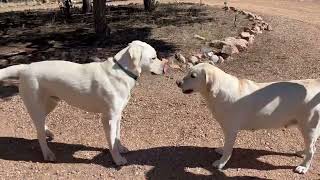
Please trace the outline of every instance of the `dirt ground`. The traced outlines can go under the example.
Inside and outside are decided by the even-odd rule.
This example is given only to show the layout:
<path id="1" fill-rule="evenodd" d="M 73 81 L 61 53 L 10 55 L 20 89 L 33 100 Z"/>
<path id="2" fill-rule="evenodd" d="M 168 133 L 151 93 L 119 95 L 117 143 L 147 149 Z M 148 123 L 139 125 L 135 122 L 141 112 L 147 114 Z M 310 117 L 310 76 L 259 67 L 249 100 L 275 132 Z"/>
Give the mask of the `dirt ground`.
<path id="1" fill-rule="evenodd" d="M 210 164 L 219 157 L 213 149 L 221 146 L 223 141 L 221 130 L 206 108 L 204 100 L 197 94 L 183 95 L 175 85 L 175 80 L 183 76 L 183 72 L 171 70 L 167 76 L 153 76 L 146 74 L 141 78 L 123 115 L 121 134 L 123 143 L 132 151 L 125 156 L 130 164 L 118 169 L 112 164 L 100 120 L 100 115 L 86 112 L 70 106 L 62 102 L 48 118 L 49 127 L 55 133 L 55 139 L 48 144 L 56 154 L 58 161 L 54 163 L 43 162 L 40 149 L 33 126 L 19 96 L 15 96 L 16 88 L 2 83 L 0 107 L 0 179 L 251 179 L 320 179 L 320 154 L 316 153 L 310 171 L 305 175 L 296 174 L 292 170 L 303 160 L 293 154 L 303 148 L 303 140 L 295 128 L 274 130 L 244 131 L 239 135 L 231 158 L 224 171 L 216 171 Z M 149 42 L 159 50 L 161 56 L 170 55 L 177 51 L 187 54 L 197 50 L 204 45 L 192 39 L 194 32 L 212 39 L 235 34 L 246 21 L 242 20 L 238 28 L 232 29 L 230 24 L 232 15 L 220 16 L 218 10 L 211 9 L 207 12 L 206 7 L 198 7 L 183 11 L 171 11 L 182 13 L 172 20 L 175 14 L 168 10 L 165 17 L 155 14 L 149 19 L 135 8 L 110 10 L 115 14 L 110 19 L 116 17 L 111 24 L 115 36 L 110 43 L 94 44 L 88 29 L 93 21 L 84 17 L 73 19 L 72 28 L 65 25 L 58 14 L 56 22 L 52 26 L 52 14 L 47 18 L 36 19 L 37 15 L 31 13 L 23 16 L 17 13 L 0 13 L 0 21 L 11 15 L 17 15 L 19 22 L 11 22 L 12 26 L 0 41 L 0 59 L 4 59 L 13 64 L 55 58 L 60 58 L 82 63 L 87 62 L 81 53 L 85 52 L 90 56 L 112 55 L 133 38 L 140 38 Z M 256 38 L 254 44 L 247 51 L 218 66 L 227 72 L 242 78 L 246 78 L 262 82 L 277 80 L 312 78 L 320 78 L 320 48 L 319 1 L 289 1 L 245 0 L 243 1 L 229 1 L 236 6 L 258 13 L 273 26 L 274 31 L 264 33 Z M 18 58 L 7 52 L 12 47 L 23 50 Z M 38 20 L 21 28 L 21 22 L 29 18 Z M 214 6 L 224 1 L 203 1 Z M 195 17 L 199 17 L 187 22 L 190 17 Z M 119 3 L 129 3 L 134 1 L 127 1 Z M 122 25 L 130 24 L 131 28 Z"/>

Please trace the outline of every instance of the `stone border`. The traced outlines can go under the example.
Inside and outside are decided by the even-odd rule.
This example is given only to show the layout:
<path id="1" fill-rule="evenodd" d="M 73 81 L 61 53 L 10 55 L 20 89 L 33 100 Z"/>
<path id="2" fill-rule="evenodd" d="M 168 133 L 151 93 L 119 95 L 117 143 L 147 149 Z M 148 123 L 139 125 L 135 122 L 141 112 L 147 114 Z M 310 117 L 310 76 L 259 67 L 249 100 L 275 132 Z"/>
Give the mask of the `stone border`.
<path id="1" fill-rule="evenodd" d="M 181 53 L 176 53 L 174 58 L 179 62 L 185 65 L 182 66 L 189 68 L 201 62 L 206 62 L 212 64 L 218 64 L 223 63 L 225 59 L 229 59 L 232 55 L 237 54 L 243 51 L 247 50 L 248 47 L 254 43 L 254 39 L 257 34 L 262 34 L 264 30 L 268 31 L 272 31 L 271 25 L 264 21 L 262 17 L 251 12 L 240 10 L 234 7 L 226 6 L 222 8 L 226 11 L 232 11 L 236 13 L 236 16 L 241 15 L 246 16 L 246 18 L 253 22 L 248 27 L 244 27 L 242 32 L 240 33 L 238 37 L 227 37 L 221 40 L 213 40 L 205 43 L 212 48 L 205 48 L 201 49 L 201 53 L 192 55 L 187 60 Z M 180 66 L 175 64 L 172 62 L 168 65 L 174 69 L 180 69 Z M 194 38 L 205 41 L 207 39 L 196 34 Z"/>

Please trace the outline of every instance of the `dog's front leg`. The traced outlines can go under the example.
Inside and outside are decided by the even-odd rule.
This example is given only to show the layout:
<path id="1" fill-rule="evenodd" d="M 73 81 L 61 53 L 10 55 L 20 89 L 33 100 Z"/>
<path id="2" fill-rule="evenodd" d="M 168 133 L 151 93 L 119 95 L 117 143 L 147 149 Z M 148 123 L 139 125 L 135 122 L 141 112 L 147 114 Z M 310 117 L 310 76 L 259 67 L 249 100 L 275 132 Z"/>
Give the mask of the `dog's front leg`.
<path id="1" fill-rule="evenodd" d="M 218 160 L 215 161 L 212 165 L 217 168 L 220 169 L 222 169 L 228 161 L 230 158 L 232 154 L 232 150 L 236 139 L 237 134 L 237 130 L 233 130 L 231 131 L 224 131 L 225 140 L 224 145 L 222 152 L 222 157 Z"/>
<path id="2" fill-rule="evenodd" d="M 121 125 L 120 127 L 121 123 L 121 115 L 119 120 L 118 118 L 117 125 L 117 134 L 116 138 L 117 140 L 116 144 L 118 145 L 119 152 L 122 153 L 126 153 L 130 151 L 126 148 L 126 147 L 121 144 L 120 137 Z"/>
<path id="3" fill-rule="evenodd" d="M 116 165 L 123 165 L 127 163 L 127 160 L 123 157 L 121 156 L 118 145 L 117 138 L 116 140 L 117 134 L 118 122 L 121 116 L 122 115 L 114 114 L 106 114 L 108 113 L 104 114 L 103 115 L 102 121 L 104 129 L 109 146 L 109 150 L 114 161 Z"/>

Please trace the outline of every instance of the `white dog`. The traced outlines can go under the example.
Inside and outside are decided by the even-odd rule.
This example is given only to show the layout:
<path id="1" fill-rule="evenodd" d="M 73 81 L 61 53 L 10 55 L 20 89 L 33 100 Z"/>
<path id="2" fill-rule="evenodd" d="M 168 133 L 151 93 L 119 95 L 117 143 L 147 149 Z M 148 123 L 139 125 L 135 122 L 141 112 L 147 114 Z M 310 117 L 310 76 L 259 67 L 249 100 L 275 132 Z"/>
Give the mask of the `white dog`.
<path id="1" fill-rule="evenodd" d="M 45 117 L 56 107 L 58 100 L 64 100 L 69 104 L 91 112 L 102 113 L 103 115 L 102 121 L 111 154 L 114 162 L 118 165 L 123 165 L 127 163 L 126 159 L 119 154 L 129 151 L 120 143 L 120 125 L 121 115 L 130 97 L 130 93 L 142 71 L 149 71 L 156 74 L 163 74 L 166 66 L 164 62 L 158 59 L 155 49 L 146 43 L 139 41 L 134 41 L 124 49 L 111 58 L 104 62 L 95 62 L 87 64 L 80 64 L 64 61 L 46 61 L 33 63 L 29 65 L 19 65 L 13 66 L 0 70 L 0 80 L 10 77 L 19 77 L 20 81 L 19 88 L 19 93 L 33 121 L 37 131 L 37 137 L 40 144 L 44 159 L 50 161 L 55 161 L 55 154 L 47 147 L 46 137 L 52 137 L 53 135 L 49 130 L 45 124 Z"/>
<path id="2" fill-rule="evenodd" d="M 258 83 L 245 79 L 239 79 L 229 74 L 210 64 L 202 63 L 191 68 L 187 74 L 182 80 L 178 80 L 177 84 L 182 90 L 182 92 L 186 94 L 194 92 L 200 92 L 207 102 L 209 108 L 215 116 L 223 131 L 225 140 L 224 147 L 216 150 L 222 155 L 221 159 L 214 162 L 213 166 L 220 169 L 223 168 L 230 158 L 237 134 L 241 130 L 249 130 L 273 128 L 278 128 L 296 124 L 301 132 L 304 139 L 305 147 L 304 151 L 298 152 L 299 155 L 305 154 L 303 162 L 294 170 L 299 173 L 306 173 L 310 166 L 315 150 L 315 144 L 320 132 L 319 130 L 320 108 L 320 79 L 315 79 L 262 83 Z"/>

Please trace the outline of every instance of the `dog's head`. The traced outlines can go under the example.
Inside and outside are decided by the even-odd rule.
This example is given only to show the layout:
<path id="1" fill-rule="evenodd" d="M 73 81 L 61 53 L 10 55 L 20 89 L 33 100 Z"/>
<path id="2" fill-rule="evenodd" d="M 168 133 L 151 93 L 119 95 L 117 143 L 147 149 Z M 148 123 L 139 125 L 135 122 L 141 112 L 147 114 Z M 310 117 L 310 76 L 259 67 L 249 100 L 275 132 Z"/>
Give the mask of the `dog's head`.
<path id="1" fill-rule="evenodd" d="M 210 91 L 213 86 L 214 78 L 214 66 L 207 63 L 200 63 L 190 68 L 186 75 L 185 76 L 182 80 L 177 80 L 176 82 L 177 86 L 181 89 L 183 93 L 188 94 L 195 92 L 206 92 Z"/>
<path id="2" fill-rule="evenodd" d="M 132 41 L 127 47 L 119 52 L 115 55 L 115 59 L 123 63 L 127 63 L 127 65 L 130 69 L 131 70 L 138 75 L 143 71 L 148 71 L 154 74 L 156 74 L 160 75 L 165 73 L 167 67 L 166 62 L 162 61 L 158 59 L 157 54 L 154 48 L 148 44 L 144 42 L 136 40 L 137 41 Z"/>

